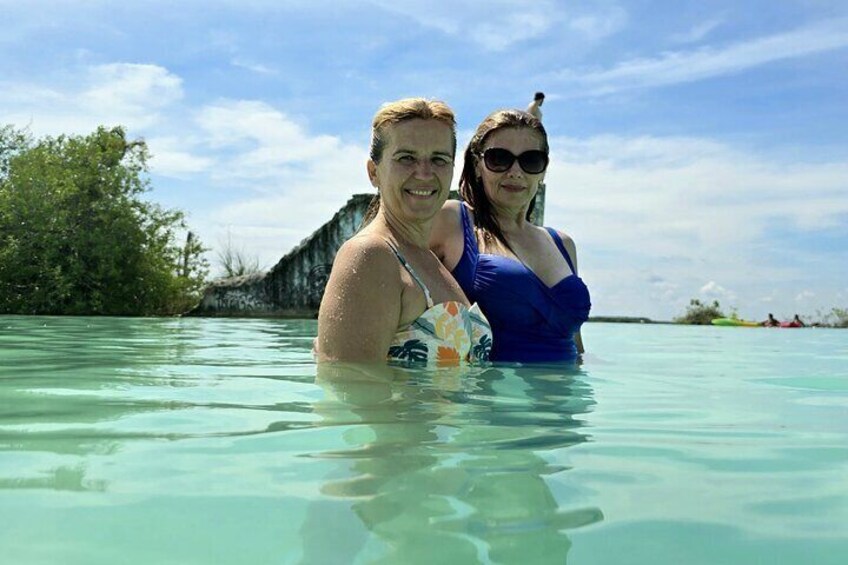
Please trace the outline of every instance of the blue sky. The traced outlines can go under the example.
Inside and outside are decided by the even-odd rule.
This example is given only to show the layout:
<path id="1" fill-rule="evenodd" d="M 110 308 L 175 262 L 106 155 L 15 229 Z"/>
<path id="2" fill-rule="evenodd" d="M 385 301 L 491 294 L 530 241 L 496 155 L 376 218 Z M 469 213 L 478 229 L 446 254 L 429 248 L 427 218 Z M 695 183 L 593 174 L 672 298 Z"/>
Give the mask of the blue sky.
<path id="1" fill-rule="evenodd" d="M 325 221 L 353 194 L 372 191 L 365 173 L 370 118 L 382 102 L 407 96 L 441 97 L 457 111 L 462 145 L 484 115 L 497 108 L 526 106 L 535 90 L 545 90 L 544 120 L 552 141 L 546 223 L 570 233 L 578 245 L 581 272 L 593 293 L 594 315 L 643 315 L 665 320 L 681 313 L 690 298 L 715 299 L 746 317 L 761 319 L 770 311 L 783 318 L 848 305 L 848 2 L 815 0 L 676 2 L 445 0 L 298 1 L 66 2 L 0 0 L 0 122 L 28 128 L 34 135 L 89 132 L 99 125 L 124 124 L 132 137 L 143 137 L 152 149 L 152 199 L 188 212 L 190 225 L 210 248 L 220 248 L 227 236 L 268 267 Z"/>

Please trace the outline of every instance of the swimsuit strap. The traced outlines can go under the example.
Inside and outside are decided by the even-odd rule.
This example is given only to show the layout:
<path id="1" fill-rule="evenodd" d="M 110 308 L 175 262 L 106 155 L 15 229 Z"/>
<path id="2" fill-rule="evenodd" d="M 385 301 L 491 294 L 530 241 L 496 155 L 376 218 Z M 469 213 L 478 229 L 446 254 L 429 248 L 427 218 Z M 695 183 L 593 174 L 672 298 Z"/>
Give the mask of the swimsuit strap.
<path id="1" fill-rule="evenodd" d="M 464 250 L 470 253 L 471 256 L 475 256 L 479 254 L 479 250 L 473 221 L 467 208 L 464 202 L 460 202 L 461 217 L 463 229 Z"/>
<path id="2" fill-rule="evenodd" d="M 564 247 L 564 245 L 559 235 L 555 229 L 548 227 L 544 228 L 549 232 L 558 248 L 568 264 L 573 274 L 577 276 L 577 272 L 572 262 L 568 253 Z"/>
<path id="3" fill-rule="evenodd" d="M 429 291 L 427 287 L 422 280 L 421 280 L 412 267 L 405 259 L 396 246 L 386 238 L 386 242 L 395 254 L 401 264 L 408 272 L 424 293 L 427 306 L 427 309 L 433 308 L 434 304 Z"/>

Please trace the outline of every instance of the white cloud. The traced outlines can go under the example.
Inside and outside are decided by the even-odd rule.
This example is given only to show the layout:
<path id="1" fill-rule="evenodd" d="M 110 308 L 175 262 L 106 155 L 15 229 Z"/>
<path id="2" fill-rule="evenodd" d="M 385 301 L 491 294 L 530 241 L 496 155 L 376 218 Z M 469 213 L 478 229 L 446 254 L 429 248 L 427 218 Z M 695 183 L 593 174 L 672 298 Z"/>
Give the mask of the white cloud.
<path id="1" fill-rule="evenodd" d="M 805 301 L 816 296 L 814 292 L 807 290 L 802 290 L 795 298 L 796 301 L 799 302 Z"/>
<path id="2" fill-rule="evenodd" d="M 236 58 L 231 60 L 231 64 L 236 67 L 245 69 L 258 74 L 269 75 L 274 75 L 279 74 L 277 70 L 271 67 L 258 63 L 247 61 Z"/>
<path id="3" fill-rule="evenodd" d="M 672 35 L 670 40 L 676 43 L 696 43 L 701 41 L 713 31 L 723 24 L 723 18 L 716 18 L 698 24 L 685 32 Z"/>
<path id="4" fill-rule="evenodd" d="M 550 29 L 550 20 L 541 17 L 537 14 L 519 12 L 510 14 L 502 14 L 498 20 L 479 23 L 471 28 L 470 36 L 473 41 L 493 51 L 502 51 L 519 42 L 543 35 Z"/>
<path id="5" fill-rule="evenodd" d="M 193 139 L 193 152 L 214 156 L 216 163 L 208 178 L 216 186 L 239 190 L 237 198 L 208 212 L 202 235 L 209 241 L 216 241 L 225 230 L 230 230 L 234 241 L 257 254 L 264 265 L 272 265 L 285 253 L 329 219 L 353 194 L 372 191 L 365 170 L 367 146 L 344 143 L 339 137 L 314 134 L 279 110 L 263 102 L 223 100 L 201 108 L 192 121 L 200 134 Z"/>
<path id="6" fill-rule="evenodd" d="M 798 260 L 773 263 L 759 251 L 773 249 L 772 229 L 815 231 L 844 226 L 848 211 L 848 160 L 787 162 L 779 157 L 770 157 L 709 139 L 669 137 L 628 137 L 607 135 L 583 139 L 552 137 L 552 161 L 547 174 L 546 223 L 572 234 L 580 251 L 580 269 L 603 299 L 595 301 L 596 312 L 641 314 L 666 320 L 682 310 L 690 298 L 710 292 L 724 304 L 728 301 L 751 307 L 772 290 L 775 302 L 789 303 L 798 293 L 796 282 L 811 266 L 799 262 L 816 258 L 799 256 Z M 826 280 L 827 270 L 838 266 L 814 265 Z M 705 279 L 717 285 L 704 288 Z M 627 290 L 621 291 L 621 281 L 626 281 Z M 755 310 L 747 315 L 760 316 Z"/>
<path id="7" fill-rule="evenodd" d="M 212 158 L 195 155 L 186 150 L 188 140 L 177 137 L 164 137 L 150 138 L 146 140 L 151 156 L 149 163 L 152 172 L 166 176 L 181 177 L 209 171 L 215 163 Z"/>
<path id="8" fill-rule="evenodd" d="M 657 275 L 653 275 L 647 278 L 652 290 L 651 295 L 652 299 L 667 302 L 672 302 L 677 300 L 681 297 L 679 295 L 680 285 L 665 279 Z"/>
<path id="9" fill-rule="evenodd" d="M 776 290 L 772 289 L 772 291 L 767 295 L 761 296 L 758 301 L 766 304 L 770 304 L 775 302 L 779 300 L 780 296 Z"/>
<path id="10" fill-rule="evenodd" d="M 0 121 L 28 127 L 36 134 L 87 133 L 99 126 L 125 125 L 132 130 L 141 131 L 158 123 L 164 110 L 181 100 L 183 95 L 181 79 L 158 65 L 117 63 L 85 67 L 79 74 L 71 76 L 68 85 L 46 87 L 39 84 L 0 84 L 0 111 Z"/>
<path id="11" fill-rule="evenodd" d="M 362 146 L 345 145 L 338 137 L 311 134 L 284 113 L 265 103 L 254 101 L 221 101 L 198 110 L 194 121 L 202 132 L 201 140 L 205 150 L 215 152 L 221 165 L 215 170 L 217 182 L 233 183 L 272 195 L 283 193 L 309 194 L 313 199 L 338 201 L 341 194 L 349 194 L 354 187 L 369 189 L 363 170 L 368 150 Z"/>
<path id="12" fill-rule="evenodd" d="M 593 95 L 607 94 L 637 88 L 655 87 L 696 81 L 738 72 L 754 67 L 770 63 L 848 47 L 848 19 L 839 19 L 788 32 L 737 43 L 723 48 L 706 47 L 692 51 L 667 52 L 657 57 L 632 59 L 621 63 L 610 69 L 585 72 L 566 70 L 554 74 L 555 78 L 579 83 L 583 93 Z"/>
<path id="13" fill-rule="evenodd" d="M 168 106 L 182 98 L 182 80 L 162 67 L 156 65 L 118 63 L 89 67 L 89 85 L 81 94 L 83 107 L 95 108 L 104 113 L 130 113 L 145 112 Z"/>
<path id="14" fill-rule="evenodd" d="M 569 29 L 579 32 L 580 35 L 587 39 L 595 41 L 603 39 L 616 33 L 626 25 L 627 19 L 627 14 L 623 9 L 617 6 L 612 6 L 603 11 L 578 15 L 569 21 L 567 25 Z"/>
<path id="15" fill-rule="evenodd" d="M 434 29 L 448 35 L 466 38 L 486 50 L 502 51 L 525 41 L 542 37 L 550 32 L 567 30 L 585 40 L 596 41 L 613 34 L 623 27 L 627 20 L 625 11 L 617 6 L 602 2 L 564 9 L 559 3 L 549 0 L 537 0 L 531 3 L 515 0 L 481 0 L 459 3 L 448 0 L 371 0 L 371 3 L 383 9 L 412 19 L 422 26 Z"/>
<path id="16" fill-rule="evenodd" d="M 714 281 L 710 281 L 701 287 L 699 291 L 700 295 L 713 299 L 721 299 L 735 301 L 736 299 L 736 293 L 725 288 Z"/>
<path id="17" fill-rule="evenodd" d="M 708 252 L 755 239 L 777 220 L 791 227 L 810 229 L 838 225 L 848 212 L 848 162 L 842 161 L 787 164 L 706 139 L 678 138 L 601 136 L 587 139 L 557 138 L 552 140 L 552 163 L 546 178 L 549 189 L 548 204 L 567 212 L 586 229 L 591 240 L 610 246 L 639 237 L 640 249 L 661 255 L 685 255 L 697 248 Z"/>

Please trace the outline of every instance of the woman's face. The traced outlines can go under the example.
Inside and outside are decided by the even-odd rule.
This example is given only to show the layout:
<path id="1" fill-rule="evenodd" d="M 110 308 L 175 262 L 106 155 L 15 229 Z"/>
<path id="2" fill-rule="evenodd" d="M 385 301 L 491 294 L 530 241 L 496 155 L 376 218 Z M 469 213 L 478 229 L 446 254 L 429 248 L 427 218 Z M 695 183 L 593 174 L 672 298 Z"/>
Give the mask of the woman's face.
<path id="1" fill-rule="evenodd" d="M 368 171 L 371 182 L 379 191 L 381 196 L 381 206 L 385 212 L 399 220 L 412 222 L 431 219 L 440 210 L 448 195 L 453 174 L 453 139 L 451 127 L 438 120 L 413 119 L 388 126 L 386 130 L 386 143 L 379 163 L 368 161 Z"/>
<path id="2" fill-rule="evenodd" d="M 517 158 L 505 172 L 494 172 L 485 165 L 483 157 L 477 157 L 476 172 L 482 179 L 486 196 L 495 209 L 514 210 L 526 207 L 537 193 L 539 184 L 544 179 L 545 173 L 531 174 L 522 169 Z M 543 141 L 541 135 L 531 128 L 504 128 L 490 134 L 481 149 L 481 154 L 491 148 L 505 149 L 517 157 L 526 151 L 543 150 Z"/>

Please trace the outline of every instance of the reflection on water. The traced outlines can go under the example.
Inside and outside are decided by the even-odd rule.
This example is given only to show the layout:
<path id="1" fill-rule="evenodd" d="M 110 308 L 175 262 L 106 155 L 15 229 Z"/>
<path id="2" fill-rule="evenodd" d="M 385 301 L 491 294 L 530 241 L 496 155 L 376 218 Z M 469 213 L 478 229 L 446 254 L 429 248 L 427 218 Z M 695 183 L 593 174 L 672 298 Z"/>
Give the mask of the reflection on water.
<path id="1" fill-rule="evenodd" d="M 549 462 L 544 455 L 588 440 L 579 417 L 593 406 L 591 390 L 578 373 L 556 368 L 546 371 L 511 368 L 492 368 L 471 374 L 450 371 L 402 373 L 381 381 L 351 381 L 341 377 L 320 380 L 328 395 L 314 406 L 324 425 L 345 426 L 346 449 L 318 452 L 311 456 L 335 460 L 335 468 L 320 489 L 326 496 L 349 500 L 348 522 L 355 517 L 365 527 L 339 526 L 340 506 L 319 502 L 311 507 L 302 531 L 306 541 L 305 562 L 328 562 L 344 543 L 343 555 L 357 555 L 362 562 L 380 561 L 401 563 L 434 562 L 564 562 L 570 546 L 567 530 L 600 521 L 604 515 L 594 506 L 571 506 L 555 499 L 545 479 L 568 469 Z M 336 535 L 330 548 L 318 524 L 335 523 L 334 531 L 355 535 Z"/>
<path id="2" fill-rule="evenodd" d="M 547 480 L 569 470 L 551 455 L 588 440 L 581 417 L 595 404 L 583 374 L 556 368 L 546 371 L 511 368 L 417 371 L 388 368 L 371 383 L 327 374 L 315 381 L 315 368 L 309 353 L 315 322 L 8 317 L 0 326 L 0 491 L 89 493 L 121 501 L 123 492 L 143 496 L 229 490 L 256 496 L 266 474 L 301 485 L 316 483 L 315 495 L 299 494 L 305 502 L 297 547 L 288 546 L 283 555 L 297 554 L 304 562 L 324 563 L 350 559 L 413 562 L 488 560 L 529 563 L 567 556 L 571 544 L 566 531 L 602 520 L 600 509 L 554 496 Z M 227 483 L 219 454 L 234 456 L 248 482 Z M 306 449 L 297 434 L 311 431 L 323 438 Z M 273 444 L 291 452 L 289 457 L 274 456 Z M 309 460 L 320 464 L 313 478 Z M 326 543 L 330 523 L 334 544 Z"/>

